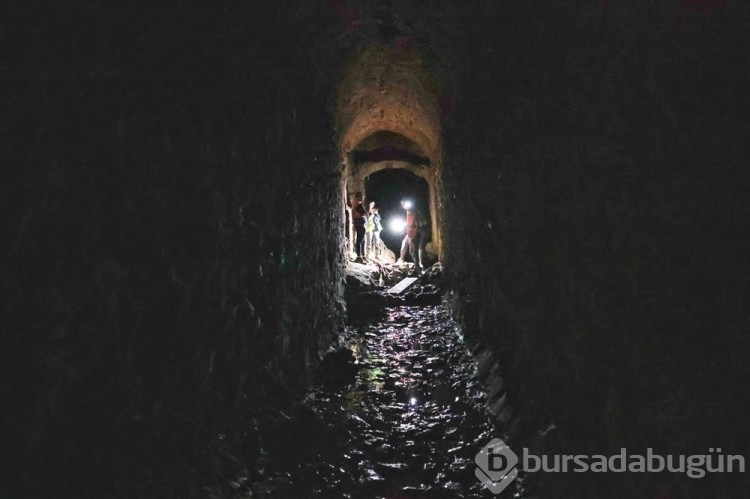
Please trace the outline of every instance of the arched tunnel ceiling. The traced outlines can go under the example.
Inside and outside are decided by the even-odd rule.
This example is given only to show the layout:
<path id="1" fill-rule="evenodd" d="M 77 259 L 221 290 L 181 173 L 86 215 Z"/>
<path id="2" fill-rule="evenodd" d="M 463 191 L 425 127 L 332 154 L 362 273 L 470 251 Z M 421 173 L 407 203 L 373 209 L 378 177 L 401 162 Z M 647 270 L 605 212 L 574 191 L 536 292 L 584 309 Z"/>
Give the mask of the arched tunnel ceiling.
<path id="1" fill-rule="evenodd" d="M 345 158 L 355 150 L 367 150 L 367 141 L 377 140 L 384 137 L 386 132 L 400 136 L 412 144 L 410 152 L 416 156 L 426 158 L 430 164 L 438 165 L 440 156 L 440 120 L 437 84 L 414 48 L 377 45 L 364 50 L 349 66 L 339 91 L 337 118 L 340 153 Z"/>
<path id="2" fill-rule="evenodd" d="M 430 166 L 430 161 L 425 152 L 417 144 L 403 136 L 387 131 L 379 131 L 363 139 L 354 149 L 350 155 L 352 165 L 355 169 L 360 165 L 367 163 L 387 161 L 402 161 L 421 166 Z"/>

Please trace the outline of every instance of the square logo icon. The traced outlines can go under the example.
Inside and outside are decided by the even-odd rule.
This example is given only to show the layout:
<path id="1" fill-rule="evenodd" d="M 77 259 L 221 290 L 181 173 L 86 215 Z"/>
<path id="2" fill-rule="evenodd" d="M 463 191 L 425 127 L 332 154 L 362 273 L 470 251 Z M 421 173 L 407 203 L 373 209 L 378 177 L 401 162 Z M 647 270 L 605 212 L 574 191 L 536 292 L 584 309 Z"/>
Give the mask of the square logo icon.
<path id="1" fill-rule="evenodd" d="M 475 462 L 478 466 L 475 470 L 475 476 L 494 494 L 498 494 L 508 486 L 518 476 L 518 471 L 515 467 L 518 462 L 518 457 L 500 438 L 495 438 L 483 447 L 475 457 Z"/>

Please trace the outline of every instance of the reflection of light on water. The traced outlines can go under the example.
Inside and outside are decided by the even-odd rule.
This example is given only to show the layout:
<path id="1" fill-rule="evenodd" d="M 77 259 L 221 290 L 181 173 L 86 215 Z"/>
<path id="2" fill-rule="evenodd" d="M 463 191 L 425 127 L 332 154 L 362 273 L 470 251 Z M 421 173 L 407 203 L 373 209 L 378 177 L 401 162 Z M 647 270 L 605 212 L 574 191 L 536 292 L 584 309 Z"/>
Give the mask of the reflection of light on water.
<path id="1" fill-rule="evenodd" d="M 354 387 L 350 387 L 344 394 L 345 403 L 344 406 L 347 410 L 352 411 L 357 409 L 362 406 L 363 398 L 363 394 Z"/>
<path id="2" fill-rule="evenodd" d="M 262 473 L 269 486 L 279 489 L 267 494 L 276 497 L 305 497 L 312 494 L 293 494 L 295 490 L 315 488 L 322 491 L 318 495 L 345 497 L 352 487 L 374 488 L 385 497 L 396 477 L 417 485 L 424 477 L 425 487 L 432 487 L 430 478 L 434 477 L 435 495 L 440 495 L 437 486 L 453 477 L 457 487 L 452 496 L 458 496 L 461 488 L 470 496 L 473 487 L 482 492 L 484 486 L 475 479 L 473 457 L 477 453 L 476 442 L 487 443 L 497 432 L 478 404 L 473 403 L 482 391 L 474 388 L 475 365 L 464 346 L 453 340 L 454 334 L 447 334 L 455 327 L 442 308 L 394 307 L 387 310 L 388 318 L 377 324 L 358 326 L 347 344 L 357 361 L 357 373 L 352 382 L 345 386 L 323 389 L 304 401 L 316 415 L 312 425 L 306 420 L 308 412 L 300 412 L 294 421 L 307 431 L 318 426 L 318 416 L 325 426 L 313 454 L 286 452 L 271 459 L 269 451 L 263 451 L 253 473 Z M 521 498 L 527 495 L 507 493 L 509 497 Z M 252 424 L 261 432 L 260 421 Z M 351 452 L 340 452 L 344 444 Z M 434 495 L 424 491 L 424 497 Z M 445 451 L 436 453 L 435 447 Z M 317 454 L 317 460 L 308 458 Z"/>
<path id="3" fill-rule="evenodd" d="M 355 341 L 350 343 L 350 348 L 356 359 L 357 358 L 358 359 L 362 357 L 361 344 Z"/>

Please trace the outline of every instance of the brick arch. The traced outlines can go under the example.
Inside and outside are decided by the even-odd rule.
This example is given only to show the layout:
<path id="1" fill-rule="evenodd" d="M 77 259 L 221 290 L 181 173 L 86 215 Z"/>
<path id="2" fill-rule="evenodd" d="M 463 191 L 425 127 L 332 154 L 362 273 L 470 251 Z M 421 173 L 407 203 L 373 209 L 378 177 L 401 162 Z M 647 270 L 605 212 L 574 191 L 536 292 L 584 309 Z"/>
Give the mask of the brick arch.
<path id="1" fill-rule="evenodd" d="M 425 130 L 426 126 L 418 127 L 414 125 L 418 113 L 410 114 L 409 109 L 402 106 L 397 103 L 380 103 L 359 113 L 353 118 L 347 131 L 340 140 L 340 155 L 345 158 L 363 141 L 378 132 L 384 131 L 393 132 L 406 138 L 419 147 L 425 154 L 432 165 L 440 165 L 439 131 L 430 128 Z"/>

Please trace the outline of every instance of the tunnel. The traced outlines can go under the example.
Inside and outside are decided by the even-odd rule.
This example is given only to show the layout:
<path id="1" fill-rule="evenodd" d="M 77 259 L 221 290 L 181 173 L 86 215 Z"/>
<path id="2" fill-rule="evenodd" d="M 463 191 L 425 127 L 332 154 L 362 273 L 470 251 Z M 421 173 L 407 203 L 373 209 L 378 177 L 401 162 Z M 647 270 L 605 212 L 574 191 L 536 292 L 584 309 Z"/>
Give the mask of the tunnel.
<path id="1" fill-rule="evenodd" d="M 365 48 L 348 65 L 338 92 L 336 126 L 339 136 L 339 149 L 343 166 L 343 176 L 347 193 L 362 192 L 367 198 L 366 179 L 380 170 L 393 168 L 406 170 L 423 179 L 428 187 L 428 197 L 423 195 L 424 210 L 429 213 L 434 250 L 439 256 L 441 249 L 442 185 L 441 180 L 442 168 L 440 140 L 441 134 L 439 100 L 439 83 L 436 77 L 424 63 L 418 51 L 409 46 L 391 46 L 377 44 Z"/>
<path id="2" fill-rule="evenodd" d="M 315 0 L 235 0 L 217 5 L 120 5 L 86 0 L 43 7 L 11 1 L 0 14 L 0 196 L 2 237 L 0 241 L 0 497 L 264 497 L 364 497 L 673 498 L 744 497 L 750 489 L 747 386 L 750 381 L 750 335 L 746 61 L 749 5 L 732 1 L 684 0 L 616 2 Z M 358 258 L 353 198 L 361 192 L 366 226 L 376 219 L 368 204 L 376 202 L 386 252 Z M 399 262 L 403 243 L 425 244 L 421 268 L 412 253 Z"/>

